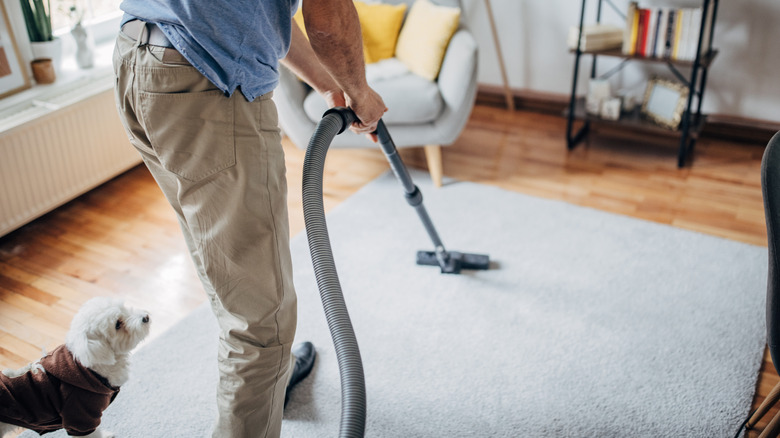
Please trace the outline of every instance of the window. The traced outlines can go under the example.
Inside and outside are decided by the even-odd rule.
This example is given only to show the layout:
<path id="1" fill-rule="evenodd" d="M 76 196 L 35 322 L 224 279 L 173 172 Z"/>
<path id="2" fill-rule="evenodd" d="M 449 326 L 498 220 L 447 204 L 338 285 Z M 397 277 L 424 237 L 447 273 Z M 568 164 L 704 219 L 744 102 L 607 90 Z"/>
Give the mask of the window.
<path id="1" fill-rule="evenodd" d="M 75 16 L 73 18 L 70 10 L 73 5 L 80 11 L 83 11 L 83 20 L 88 22 L 101 17 L 117 13 L 119 9 L 120 0 L 50 0 L 51 4 L 52 26 L 53 30 L 68 29 L 75 23 Z"/>

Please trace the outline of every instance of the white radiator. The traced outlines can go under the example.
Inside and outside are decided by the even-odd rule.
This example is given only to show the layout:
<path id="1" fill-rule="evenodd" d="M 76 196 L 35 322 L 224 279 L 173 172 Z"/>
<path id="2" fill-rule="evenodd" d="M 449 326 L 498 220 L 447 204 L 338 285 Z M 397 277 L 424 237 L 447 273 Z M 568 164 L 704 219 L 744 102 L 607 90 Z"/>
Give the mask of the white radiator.
<path id="1" fill-rule="evenodd" d="M 0 237 L 99 185 L 139 163 L 141 157 L 130 144 L 117 114 L 113 95 L 113 76 L 97 79 L 91 78 L 69 86 L 67 91 L 57 91 L 0 111 Z"/>

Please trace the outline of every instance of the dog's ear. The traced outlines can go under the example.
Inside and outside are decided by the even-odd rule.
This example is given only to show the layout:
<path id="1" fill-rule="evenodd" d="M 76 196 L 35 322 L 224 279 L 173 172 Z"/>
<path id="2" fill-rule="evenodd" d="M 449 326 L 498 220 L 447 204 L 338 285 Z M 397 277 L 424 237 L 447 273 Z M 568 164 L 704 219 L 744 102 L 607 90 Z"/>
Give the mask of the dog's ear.
<path id="1" fill-rule="evenodd" d="M 116 357 L 113 350 L 106 340 L 98 338 L 91 338 L 88 333 L 83 335 L 70 337 L 66 345 L 76 359 L 85 367 L 90 368 L 99 365 L 112 365 L 116 363 Z"/>

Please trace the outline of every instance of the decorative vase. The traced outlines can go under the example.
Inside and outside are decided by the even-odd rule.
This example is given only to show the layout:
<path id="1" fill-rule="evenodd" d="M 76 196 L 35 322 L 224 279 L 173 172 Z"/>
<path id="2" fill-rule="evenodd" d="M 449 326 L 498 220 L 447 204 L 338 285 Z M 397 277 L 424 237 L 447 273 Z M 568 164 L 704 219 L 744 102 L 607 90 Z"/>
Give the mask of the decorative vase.
<path id="1" fill-rule="evenodd" d="M 44 58 L 45 59 L 37 59 L 32 61 L 31 64 L 34 80 L 39 84 L 50 84 L 56 81 L 56 75 L 52 60 Z"/>
<path id="2" fill-rule="evenodd" d="M 76 57 L 76 61 L 79 68 L 84 69 L 92 68 L 94 64 L 93 47 L 94 44 L 90 35 L 79 20 L 71 29 L 71 33 L 77 45 L 75 57 Z"/>
<path id="3" fill-rule="evenodd" d="M 60 70 L 62 59 L 62 40 L 55 36 L 52 41 L 38 42 L 32 42 L 31 47 L 33 55 L 33 60 L 44 59 L 51 59 L 55 72 L 59 72 Z"/>

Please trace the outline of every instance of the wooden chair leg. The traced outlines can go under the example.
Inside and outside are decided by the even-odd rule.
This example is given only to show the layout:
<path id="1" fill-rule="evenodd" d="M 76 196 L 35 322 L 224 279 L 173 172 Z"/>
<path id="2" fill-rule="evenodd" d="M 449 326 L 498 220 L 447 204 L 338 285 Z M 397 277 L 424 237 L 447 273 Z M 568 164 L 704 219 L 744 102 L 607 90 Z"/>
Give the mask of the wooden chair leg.
<path id="1" fill-rule="evenodd" d="M 756 410 L 750 418 L 746 424 L 746 429 L 752 429 L 760 420 L 777 402 L 780 398 L 780 383 L 778 383 L 770 392 L 761 404 Z"/>
<path id="2" fill-rule="evenodd" d="M 443 174 L 442 168 L 441 147 L 440 145 L 425 145 L 424 148 L 429 172 L 435 187 L 441 187 Z"/>

